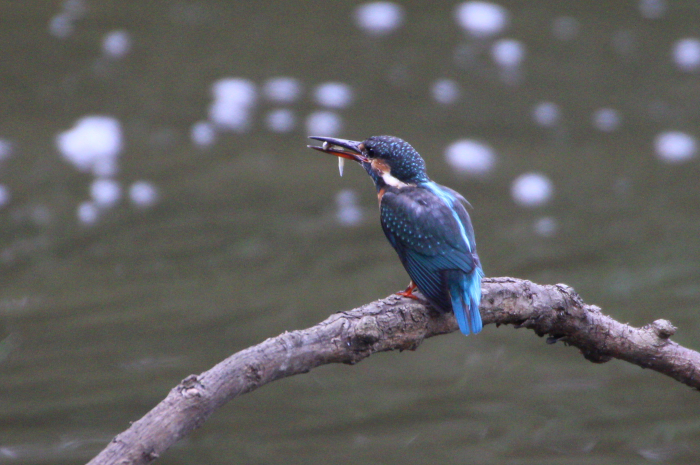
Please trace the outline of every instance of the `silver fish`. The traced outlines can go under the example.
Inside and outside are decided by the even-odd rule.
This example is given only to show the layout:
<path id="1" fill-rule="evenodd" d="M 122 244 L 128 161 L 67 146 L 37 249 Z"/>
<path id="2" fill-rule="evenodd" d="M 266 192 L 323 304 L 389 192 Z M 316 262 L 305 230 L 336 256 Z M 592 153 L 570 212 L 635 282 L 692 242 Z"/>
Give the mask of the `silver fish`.
<path id="1" fill-rule="evenodd" d="M 338 157 L 338 166 L 340 175 L 342 178 L 343 174 L 345 158 L 341 157 Z M 330 151 L 332 147 L 336 147 L 334 145 L 329 143 L 325 140 L 322 145 L 322 149 L 325 151 Z"/>

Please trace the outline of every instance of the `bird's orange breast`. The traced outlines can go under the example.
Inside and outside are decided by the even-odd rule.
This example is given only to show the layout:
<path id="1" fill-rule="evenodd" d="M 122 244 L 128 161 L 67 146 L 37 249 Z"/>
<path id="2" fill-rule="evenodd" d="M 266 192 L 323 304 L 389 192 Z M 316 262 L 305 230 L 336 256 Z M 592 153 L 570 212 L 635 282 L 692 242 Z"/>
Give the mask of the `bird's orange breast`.
<path id="1" fill-rule="evenodd" d="M 382 199 L 386 191 L 386 187 L 382 187 L 377 193 L 378 199 L 379 204 L 381 204 Z"/>

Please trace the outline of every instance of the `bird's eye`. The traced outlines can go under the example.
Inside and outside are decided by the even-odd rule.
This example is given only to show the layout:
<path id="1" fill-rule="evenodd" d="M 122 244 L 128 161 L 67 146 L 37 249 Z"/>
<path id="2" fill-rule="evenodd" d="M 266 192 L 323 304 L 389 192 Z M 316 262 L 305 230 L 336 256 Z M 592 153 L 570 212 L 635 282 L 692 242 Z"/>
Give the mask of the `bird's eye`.
<path id="1" fill-rule="evenodd" d="M 374 158 L 374 151 L 372 147 L 370 147 L 364 146 L 364 154 L 369 158 Z"/>

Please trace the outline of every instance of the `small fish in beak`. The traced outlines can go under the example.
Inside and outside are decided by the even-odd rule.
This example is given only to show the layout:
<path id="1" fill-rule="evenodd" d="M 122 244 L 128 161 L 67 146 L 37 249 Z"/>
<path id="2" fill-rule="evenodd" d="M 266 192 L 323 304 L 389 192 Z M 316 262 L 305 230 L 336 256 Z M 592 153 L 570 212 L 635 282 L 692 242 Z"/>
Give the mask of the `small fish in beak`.
<path id="1" fill-rule="evenodd" d="M 344 164 L 344 160 L 346 159 L 342 157 L 338 157 L 338 165 L 340 176 L 341 177 L 343 176 Z M 326 151 L 330 151 L 332 147 L 335 147 L 333 145 L 326 141 L 324 141 L 322 145 L 322 150 L 328 152 Z"/>
<path id="2" fill-rule="evenodd" d="M 338 157 L 338 165 L 340 176 L 343 176 L 345 160 L 347 158 L 355 161 L 359 163 L 365 163 L 369 161 L 366 156 L 362 155 L 362 147 L 360 142 L 341 139 L 311 136 L 311 139 L 322 141 L 322 146 L 307 146 L 310 148 L 327 153 L 335 155 Z"/>

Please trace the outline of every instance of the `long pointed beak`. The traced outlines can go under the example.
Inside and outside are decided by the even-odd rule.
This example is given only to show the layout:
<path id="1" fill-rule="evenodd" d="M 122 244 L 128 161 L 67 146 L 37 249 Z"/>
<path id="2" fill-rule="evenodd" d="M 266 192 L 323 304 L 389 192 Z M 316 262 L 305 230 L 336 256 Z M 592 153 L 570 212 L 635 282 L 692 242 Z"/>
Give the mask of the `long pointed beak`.
<path id="1" fill-rule="evenodd" d="M 369 162 L 369 159 L 362 154 L 362 142 L 326 137 L 311 136 L 310 139 L 317 140 L 323 142 L 322 146 L 313 146 L 309 145 L 308 147 L 319 151 L 355 161 L 359 163 Z"/>

